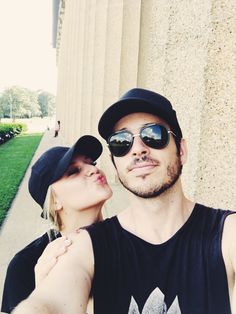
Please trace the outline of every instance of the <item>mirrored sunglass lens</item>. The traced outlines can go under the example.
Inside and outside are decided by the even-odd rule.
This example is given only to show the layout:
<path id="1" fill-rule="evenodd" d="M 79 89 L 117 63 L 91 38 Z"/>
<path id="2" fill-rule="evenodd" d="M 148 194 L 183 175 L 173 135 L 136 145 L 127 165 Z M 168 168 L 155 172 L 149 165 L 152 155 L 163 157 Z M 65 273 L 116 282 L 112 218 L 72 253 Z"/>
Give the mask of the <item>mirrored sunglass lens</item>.
<path id="1" fill-rule="evenodd" d="M 168 142 L 168 133 L 167 129 L 163 126 L 159 125 L 151 125 L 153 126 L 148 126 L 143 129 L 141 133 L 141 136 L 144 143 L 148 146 L 155 149 L 160 149 L 164 147 L 165 147 Z"/>
<path id="2" fill-rule="evenodd" d="M 121 156 L 126 154 L 129 150 L 131 146 L 132 140 L 132 136 L 130 133 L 126 132 L 121 132 L 123 133 L 118 133 L 111 136 L 109 140 L 109 148 L 111 152 L 114 156 Z"/>

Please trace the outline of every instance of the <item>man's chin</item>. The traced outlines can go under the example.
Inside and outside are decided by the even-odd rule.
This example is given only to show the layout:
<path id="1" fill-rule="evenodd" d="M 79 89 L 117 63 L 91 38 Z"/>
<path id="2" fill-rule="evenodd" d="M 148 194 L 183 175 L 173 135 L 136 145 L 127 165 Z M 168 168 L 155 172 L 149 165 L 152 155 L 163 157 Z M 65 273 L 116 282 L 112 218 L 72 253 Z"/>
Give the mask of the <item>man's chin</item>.
<path id="1" fill-rule="evenodd" d="M 153 198 L 158 196 L 163 192 L 159 192 L 161 188 L 157 188 L 155 189 L 151 188 L 151 187 L 144 190 L 145 189 L 140 189 L 140 183 L 138 187 L 134 186 L 130 186 L 128 183 L 124 182 L 120 179 L 120 181 L 124 188 L 136 196 L 142 198 L 146 199 L 151 198 Z M 146 179 L 144 178 L 138 178 L 144 181 Z"/>
<path id="2" fill-rule="evenodd" d="M 138 197 L 143 198 L 145 199 L 158 197 L 164 193 L 165 193 L 171 189 L 175 184 L 179 178 L 180 176 L 180 172 L 178 172 L 174 178 L 170 181 L 158 186 L 152 186 L 150 183 L 149 186 L 145 190 L 143 185 L 140 189 L 140 181 L 142 180 L 144 184 L 146 177 L 141 177 L 137 178 L 138 184 L 138 186 L 131 186 L 128 182 L 124 182 L 120 177 L 119 180 L 125 189 L 127 190 Z"/>

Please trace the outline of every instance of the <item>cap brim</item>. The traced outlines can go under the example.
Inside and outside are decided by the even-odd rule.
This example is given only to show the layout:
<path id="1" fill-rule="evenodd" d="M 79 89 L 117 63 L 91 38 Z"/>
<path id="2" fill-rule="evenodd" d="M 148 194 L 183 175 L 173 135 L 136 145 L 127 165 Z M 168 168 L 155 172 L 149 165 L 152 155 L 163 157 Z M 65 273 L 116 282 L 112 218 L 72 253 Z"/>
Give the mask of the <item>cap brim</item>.
<path id="1" fill-rule="evenodd" d="M 100 156 L 103 150 L 103 149 L 102 145 L 98 139 L 90 135 L 85 135 L 80 138 L 65 154 L 58 164 L 55 171 L 52 181 L 52 183 L 60 179 L 68 168 L 74 155 L 77 153 L 85 156 L 92 159 L 93 161 L 97 160 Z"/>

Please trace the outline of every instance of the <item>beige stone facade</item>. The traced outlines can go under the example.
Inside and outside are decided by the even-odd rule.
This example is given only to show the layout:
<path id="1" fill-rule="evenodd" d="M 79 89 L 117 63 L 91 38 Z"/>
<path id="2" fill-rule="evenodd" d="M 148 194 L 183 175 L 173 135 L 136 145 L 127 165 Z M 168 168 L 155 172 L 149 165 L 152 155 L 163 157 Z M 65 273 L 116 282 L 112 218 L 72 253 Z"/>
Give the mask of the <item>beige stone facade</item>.
<path id="1" fill-rule="evenodd" d="M 136 86 L 156 91 L 169 98 L 177 112 L 184 136 L 188 142 L 189 152 L 188 164 L 184 167 L 183 182 L 187 196 L 196 201 L 222 208 L 236 208 L 236 157 L 236 46 L 235 42 L 236 26 L 236 2 L 232 0 L 179 0 L 175 1 L 167 0 L 63 0 L 61 4 L 61 10 L 58 37 L 58 73 L 57 119 L 61 121 L 61 131 L 66 144 L 71 144 L 82 134 L 87 133 L 97 135 L 97 122 L 103 111 L 125 91 Z M 116 195 L 108 206 L 109 216 L 123 207 L 126 201 L 119 188 L 106 151 L 100 165 L 107 172 Z"/>

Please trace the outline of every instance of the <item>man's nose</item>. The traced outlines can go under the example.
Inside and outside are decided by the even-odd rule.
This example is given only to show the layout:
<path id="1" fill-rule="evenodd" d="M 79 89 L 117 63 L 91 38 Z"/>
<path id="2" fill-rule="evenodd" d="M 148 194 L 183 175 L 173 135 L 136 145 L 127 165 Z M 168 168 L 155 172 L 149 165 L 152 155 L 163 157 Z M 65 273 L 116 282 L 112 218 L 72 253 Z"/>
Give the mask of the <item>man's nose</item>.
<path id="1" fill-rule="evenodd" d="M 138 156 L 145 155 L 149 153 L 149 148 L 145 145 L 141 139 L 139 134 L 135 135 L 134 134 L 132 149 L 131 147 L 131 152 L 133 156 Z"/>

